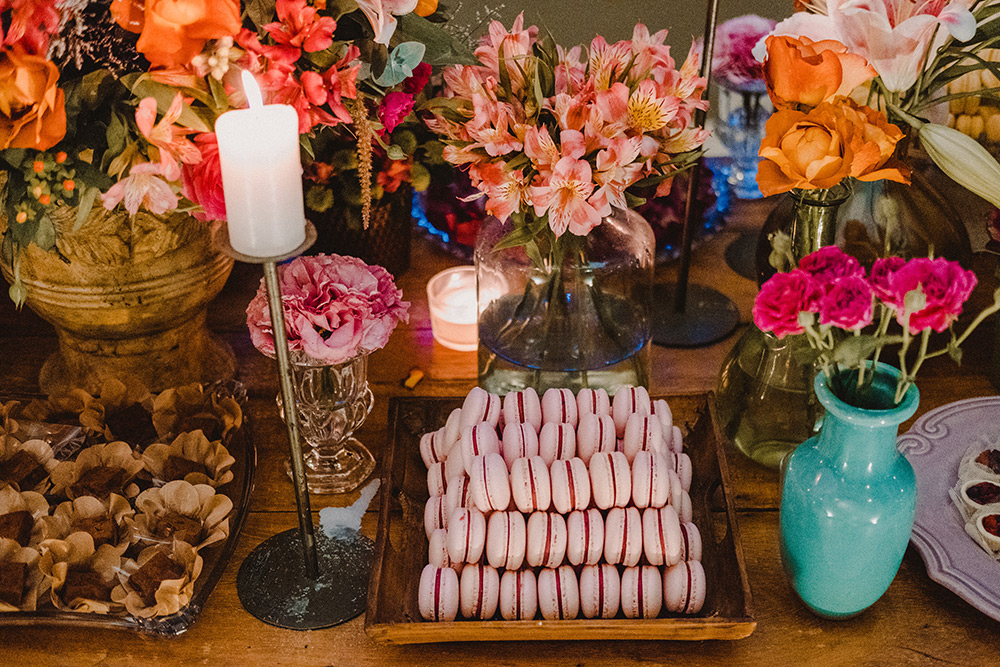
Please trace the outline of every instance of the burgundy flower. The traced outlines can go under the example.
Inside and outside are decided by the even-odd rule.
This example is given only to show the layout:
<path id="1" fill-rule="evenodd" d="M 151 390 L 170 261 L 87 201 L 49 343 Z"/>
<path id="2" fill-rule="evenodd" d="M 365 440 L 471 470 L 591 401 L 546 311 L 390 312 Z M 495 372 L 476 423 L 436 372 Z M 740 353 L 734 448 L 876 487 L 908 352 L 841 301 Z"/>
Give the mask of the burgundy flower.
<path id="1" fill-rule="evenodd" d="M 411 76 L 404 80 L 403 85 L 403 92 L 413 95 L 419 95 L 424 89 L 429 81 L 432 70 L 432 66 L 425 62 L 422 62 L 414 68 Z"/>
<path id="2" fill-rule="evenodd" d="M 822 289 L 815 279 L 809 274 L 799 269 L 786 273 L 777 273 L 764 283 L 755 300 L 753 311 L 754 323 L 763 331 L 772 331 L 778 338 L 802 333 L 806 330 L 799 322 L 799 312 L 817 312 L 819 308 L 819 301 L 822 296 Z"/>
<path id="3" fill-rule="evenodd" d="M 892 276 L 907 263 L 903 258 L 896 256 L 880 258 L 875 261 L 872 267 L 870 275 L 868 280 L 876 296 L 880 299 L 888 303 L 892 301 L 893 290 L 891 284 Z"/>
<path id="4" fill-rule="evenodd" d="M 825 246 L 803 258 L 798 264 L 798 268 L 812 275 L 821 286 L 825 286 L 837 279 L 849 276 L 857 276 L 864 277 L 864 272 L 855 258 L 845 253 L 836 246 Z"/>
<path id="5" fill-rule="evenodd" d="M 909 314 L 909 328 L 911 333 L 916 334 L 928 328 L 941 332 L 948 328 L 958 317 L 977 283 L 974 272 L 965 270 L 956 262 L 943 259 L 916 258 L 909 261 L 892 275 L 889 282 L 892 292 L 885 301 L 896 310 L 897 321 L 902 325 L 906 317 L 906 298 L 909 293 L 918 289 L 924 294 L 925 306 Z"/>
<path id="6" fill-rule="evenodd" d="M 858 330 L 871 323 L 873 315 L 873 289 L 863 277 L 852 275 L 834 281 L 827 289 L 819 304 L 819 324 L 826 324 L 848 330 Z"/>

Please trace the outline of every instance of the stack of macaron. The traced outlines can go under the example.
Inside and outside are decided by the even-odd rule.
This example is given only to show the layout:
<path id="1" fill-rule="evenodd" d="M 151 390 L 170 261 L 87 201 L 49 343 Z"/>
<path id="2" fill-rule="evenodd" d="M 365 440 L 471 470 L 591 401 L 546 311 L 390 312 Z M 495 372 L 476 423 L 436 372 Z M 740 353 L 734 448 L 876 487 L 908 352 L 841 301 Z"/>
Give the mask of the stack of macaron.
<path id="1" fill-rule="evenodd" d="M 626 387 L 617 392 L 612 402 L 605 390 L 582 389 L 576 397 L 569 389 L 548 389 L 541 399 L 532 388 L 500 397 L 475 387 L 439 430 L 422 435 L 419 451 L 428 469 L 429 498 L 423 518 L 429 543 L 428 560 L 419 580 L 419 608 L 426 620 L 489 619 L 497 615 L 506 620 L 597 618 L 655 618 L 662 612 L 697 614 L 705 603 L 706 585 L 700 534 L 692 519 L 690 492 L 693 468 L 666 400 L 651 401 L 644 387 Z"/>

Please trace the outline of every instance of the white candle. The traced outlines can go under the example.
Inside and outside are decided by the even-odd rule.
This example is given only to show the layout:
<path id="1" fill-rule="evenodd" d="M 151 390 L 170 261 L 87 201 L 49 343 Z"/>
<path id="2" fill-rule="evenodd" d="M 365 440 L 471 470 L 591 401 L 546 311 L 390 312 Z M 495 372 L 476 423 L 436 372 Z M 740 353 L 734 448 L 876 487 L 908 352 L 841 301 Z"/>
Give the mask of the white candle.
<path id="1" fill-rule="evenodd" d="M 462 351 L 472 351 L 477 349 L 478 341 L 478 315 L 475 270 L 472 266 L 464 266 L 445 270 L 432 277 L 427 286 L 428 300 L 433 335 L 436 341 L 445 347 Z"/>
<path id="2" fill-rule="evenodd" d="M 243 71 L 244 86 L 250 106 L 246 109 L 232 110 L 221 115 L 215 125 L 219 149 L 219 157 L 225 197 L 230 244 L 236 252 L 255 257 L 277 257 L 293 251 L 305 242 L 305 222 L 297 113 L 292 106 L 278 104 L 264 105 L 257 85 L 250 73 Z"/>

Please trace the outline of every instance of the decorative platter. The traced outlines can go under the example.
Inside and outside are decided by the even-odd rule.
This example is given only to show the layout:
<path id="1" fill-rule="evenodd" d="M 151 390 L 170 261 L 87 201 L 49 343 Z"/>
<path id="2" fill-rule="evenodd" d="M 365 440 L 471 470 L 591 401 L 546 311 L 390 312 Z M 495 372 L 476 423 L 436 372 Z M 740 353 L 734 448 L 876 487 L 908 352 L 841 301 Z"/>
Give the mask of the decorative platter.
<path id="1" fill-rule="evenodd" d="M 942 406 L 923 415 L 897 442 L 897 447 L 911 463 L 916 474 L 918 495 L 915 521 L 911 541 L 923 558 L 929 576 L 992 618 L 1000 621 L 1000 562 L 992 558 L 964 531 L 964 520 L 949 496 L 949 490 L 956 484 L 959 463 L 966 449 L 979 442 L 986 448 L 994 446 L 1000 439 L 1000 395 L 963 400 Z"/>
<path id="2" fill-rule="evenodd" d="M 709 590 L 701 613 L 692 616 L 666 615 L 651 619 L 631 620 L 621 616 L 610 619 L 424 622 L 419 613 L 417 594 L 421 570 L 427 561 L 428 544 L 423 523 L 424 505 L 428 498 L 426 471 L 419 452 L 420 435 L 443 426 L 451 410 L 462 405 L 462 398 L 393 397 L 389 407 L 390 445 L 382 463 L 381 504 L 375 555 L 365 623 L 367 634 L 379 641 L 404 644 L 461 641 L 532 640 L 604 640 L 669 639 L 677 640 L 740 639 L 753 633 L 756 623 L 732 501 L 727 492 L 728 468 L 711 424 L 708 407 L 709 394 L 668 397 L 675 421 L 685 433 L 685 450 L 691 455 L 694 478 L 691 489 L 694 521 L 703 537 L 703 560 Z"/>

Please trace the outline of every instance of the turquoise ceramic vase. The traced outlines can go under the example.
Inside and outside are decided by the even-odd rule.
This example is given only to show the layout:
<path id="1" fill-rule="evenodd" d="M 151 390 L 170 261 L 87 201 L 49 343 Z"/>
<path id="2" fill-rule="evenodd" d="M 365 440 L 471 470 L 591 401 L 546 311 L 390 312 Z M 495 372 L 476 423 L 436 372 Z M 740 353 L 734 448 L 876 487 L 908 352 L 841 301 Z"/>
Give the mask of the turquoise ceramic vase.
<path id="1" fill-rule="evenodd" d="M 796 593 L 813 612 L 827 618 L 846 618 L 859 613 L 877 601 L 888 588 L 900 565 L 911 533 L 916 503 L 916 482 L 910 463 L 895 449 L 898 426 L 915 412 L 920 397 L 917 388 L 912 385 L 899 405 L 892 405 L 899 370 L 880 362 L 875 373 L 866 409 L 845 403 L 833 393 L 823 372 L 818 374 L 814 383 L 816 395 L 827 411 L 820 432 L 795 449 L 785 462 L 780 510 L 780 543 L 783 565 Z"/>

